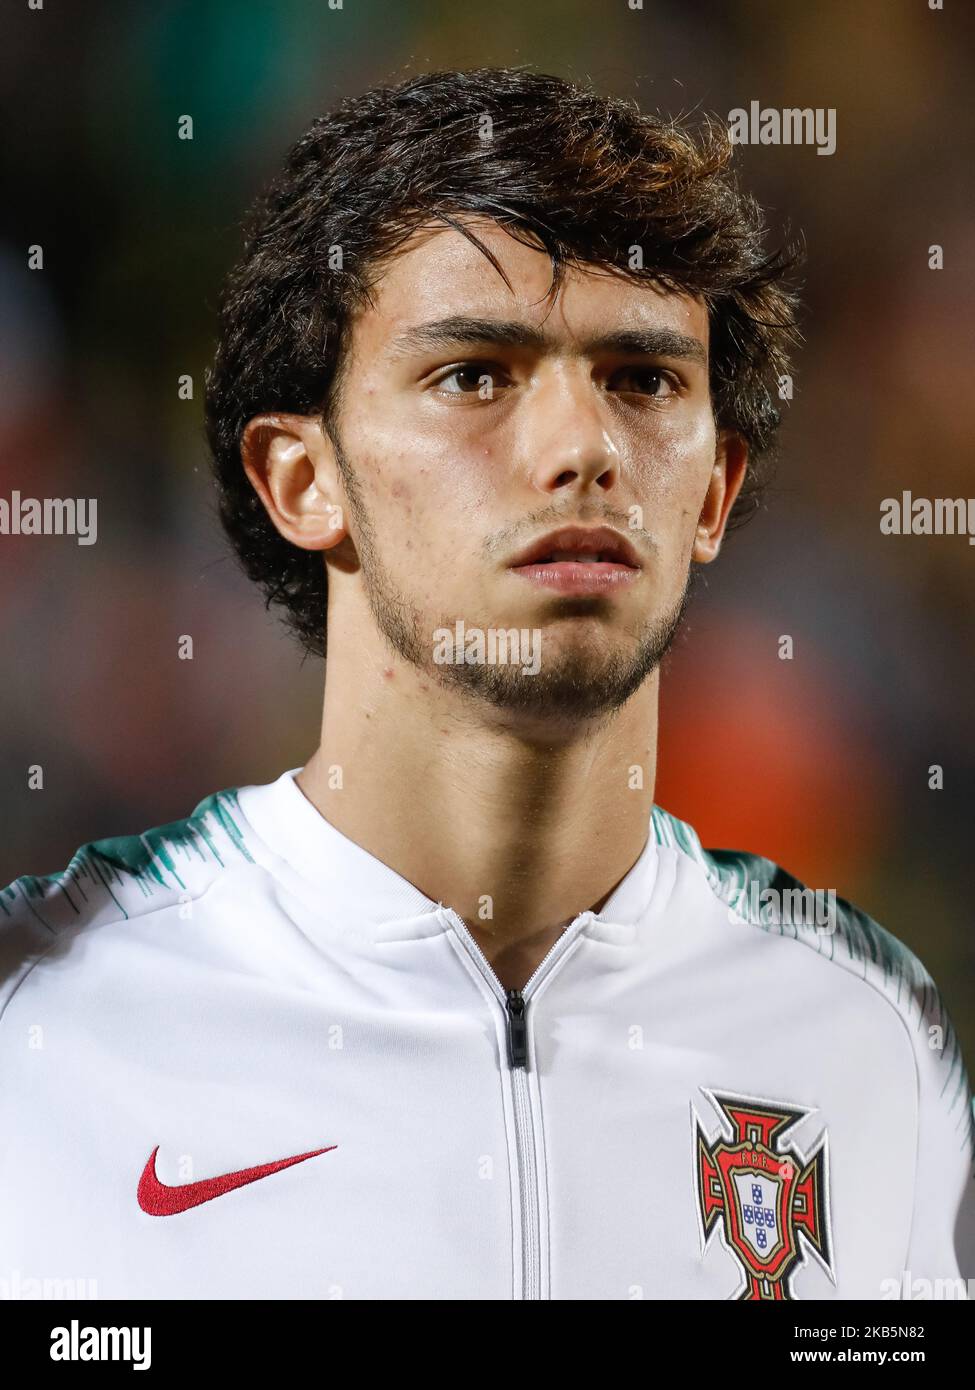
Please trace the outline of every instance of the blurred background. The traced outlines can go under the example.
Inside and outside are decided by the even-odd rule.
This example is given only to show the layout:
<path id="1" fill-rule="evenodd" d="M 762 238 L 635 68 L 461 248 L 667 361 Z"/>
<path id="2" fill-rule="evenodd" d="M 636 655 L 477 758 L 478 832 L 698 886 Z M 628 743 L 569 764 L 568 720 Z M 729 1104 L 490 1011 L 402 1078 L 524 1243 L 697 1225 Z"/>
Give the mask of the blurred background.
<path id="1" fill-rule="evenodd" d="M 760 851 L 809 884 L 849 896 L 919 954 L 941 987 L 975 1072 L 973 550 L 962 536 L 882 536 L 879 502 L 906 489 L 931 499 L 973 496 L 975 237 L 971 190 L 973 10 L 951 0 L 940 13 L 923 0 L 820 0 L 813 6 L 769 0 L 642 0 L 495 0 L 483 10 L 442 0 L 217 0 L 129 0 L 29 10 L 24 0 L 4 8 L 0 48 L 3 210 L 0 234 L 0 496 L 98 498 L 98 544 L 80 547 L 72 536 L 0 537 L 0 639 L 9 655 L 0 689 L 0 881 L 61 870 L 84 841 L 143 830 L 186 815 L 212 790 L 271 779 L 306 760 L 317 744 L 323 671 L 289 639 L 229 558 L 215 519 L 202 431 L 202 376 L 213 346 L 215 290 L 237 251 L 239 216 L 308 122 L 345 94 L 431 68 L 528 63 L 672 114 L 749 106 L 836 108 L 837 152 L 825 158 L 808 146 L 741 147 L 739 165 L 777 230 L 788 224 L 807 239 L 805 334 L 771 508 L 731 538 L 702 584 L 664 678 L 659 804 L 696 826 L 705 844 Z M 175 659 L 181 633 L 194 634 L 195 660 Z M 27 789 L 27 768 L 44 766 L 44 795 Z M 44 246 L 44 271 L 27 269 L 28 246 Z M 928 246 L 944 246 L 944 270 L 928 269 Z M 192 114 L 194 140 L 177 140 L 177 120 Z M 781 635 L 794 638 L 794 660 L 778 659 Z M 928 788 L 932 764 L 944 767 L 944 789 Z M 193 377 L 193 400 L 178 398 L 180 375 Z"/>

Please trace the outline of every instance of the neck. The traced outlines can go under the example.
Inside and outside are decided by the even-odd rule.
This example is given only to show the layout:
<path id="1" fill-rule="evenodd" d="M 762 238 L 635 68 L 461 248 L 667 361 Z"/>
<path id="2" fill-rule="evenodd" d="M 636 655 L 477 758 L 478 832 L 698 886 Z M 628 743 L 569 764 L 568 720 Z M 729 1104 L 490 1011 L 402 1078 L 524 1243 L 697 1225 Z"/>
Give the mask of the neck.
<path id="1" fill-rule="evenodd" d="M 639 857 L 647 839 L 655 776 L 658 677 L 655 672 L 621 709 L 584 727 L 530 729 L 386 653 L 377 659 L 345 641 L 328 657 L 321 744 L 296 779 L 302 791 L 332 825 L 419 888 L 425 895 L 454 909 L 467 925 L 506 988 L 520 988 L 568 923 L 587 908 L 597 912 Z"/>

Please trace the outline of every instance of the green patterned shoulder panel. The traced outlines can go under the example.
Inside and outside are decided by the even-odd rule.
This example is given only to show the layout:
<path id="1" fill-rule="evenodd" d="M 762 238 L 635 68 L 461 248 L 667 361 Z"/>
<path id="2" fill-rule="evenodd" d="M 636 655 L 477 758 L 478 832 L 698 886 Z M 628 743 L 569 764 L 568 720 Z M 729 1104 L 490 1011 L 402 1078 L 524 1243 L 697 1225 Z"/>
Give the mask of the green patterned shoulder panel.
<path id="1" fill-rule="evenodd" d="M 0 921 L 27 913 L 54 932 L 80 921 L 126 919 L 167 902 L 195 896 L 211 880 L 214 869 L 221 869 L 236 857 L 253 862 L 240 825 L 240 811 L 236 788 L 211 794 L 203 800 L 189 817 L 134 835 L 107 838 L 81 845 L 64 871 L 42 876 L 21 876 L 0 892 Z"/>
<path id="2" fill-rule="evenodd" d="M 960 1043 L 937 985 L 916 954 L 859 908 L 831 891 L 811 890 L 769 859 L 744 851 L 704 849 L 694 828 L 655 805 L 652 815 L 652 832 L 658 844 L 676 849 L 701 865 L 713 893 L 737 917 L 765 931 L 794 938 L 880 990 L 917 1034 L 924 1026 L 941 1028 L 941 1061 L 944 1071 L 942 1095 L 950 1113 L 959 1105 L 965 1106 L 962 1142 L 975 1147 L 975 1112 Z"/>

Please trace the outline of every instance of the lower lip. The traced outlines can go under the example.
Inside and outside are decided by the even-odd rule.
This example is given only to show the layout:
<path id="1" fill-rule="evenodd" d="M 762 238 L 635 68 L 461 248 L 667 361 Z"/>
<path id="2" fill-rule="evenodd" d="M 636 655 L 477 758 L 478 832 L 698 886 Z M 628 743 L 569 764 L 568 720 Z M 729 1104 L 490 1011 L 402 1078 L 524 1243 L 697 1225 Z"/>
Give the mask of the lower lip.
<path id="1" fill-rule="evenodd" d="M 565 594 L 579 594 L 603 592 L 622 588 L 634 582 L 640 574 L 640 569 L 613 562 L 583 561 L 573 562 L 537 563 L 512 567 L 511 572 L 542 588 Z"/>

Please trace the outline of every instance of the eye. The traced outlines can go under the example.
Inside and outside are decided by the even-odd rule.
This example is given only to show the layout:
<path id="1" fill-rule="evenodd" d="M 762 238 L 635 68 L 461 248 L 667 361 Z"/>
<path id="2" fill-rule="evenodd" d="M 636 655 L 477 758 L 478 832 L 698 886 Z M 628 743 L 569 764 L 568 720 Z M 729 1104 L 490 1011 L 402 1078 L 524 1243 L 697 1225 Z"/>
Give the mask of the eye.
<path id="1" fill-rule="evenodd" d="M 662 368 L 648 366 L 630 365 L 613 374 L 609 383 L 618 390 L 645 395 L 662 400 L 678 393 L 679 385 L 673 374 Z"/>
<path id="2" fill-rule="evenodd" d="M 493 363 L 472 361 L 454 366 L 444 375 L 436 380 L 436 384 L 443 394 L 455 396 L 462 395 L 479 395 L 488 400 L 505 384 L 505 373 Z"/>

